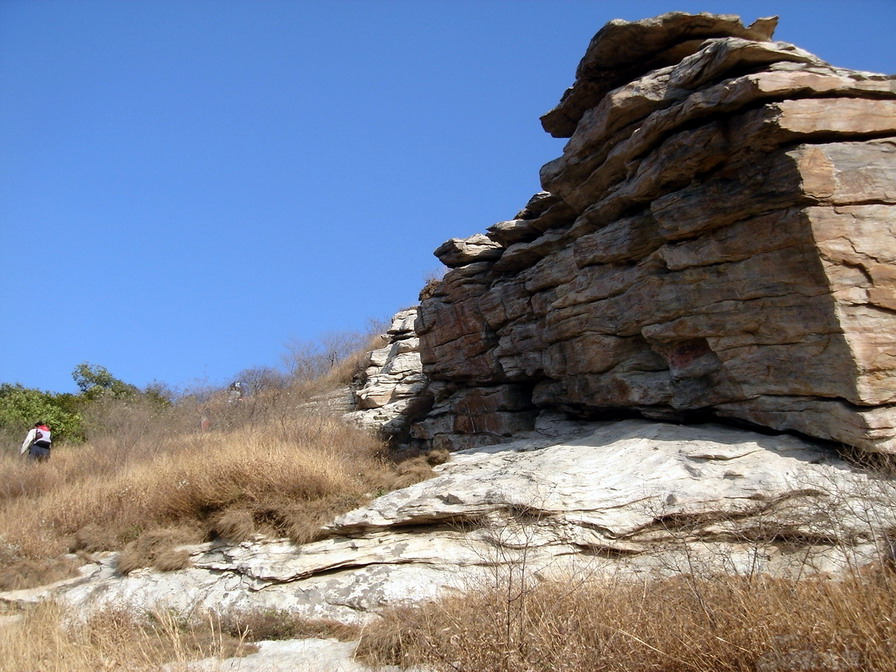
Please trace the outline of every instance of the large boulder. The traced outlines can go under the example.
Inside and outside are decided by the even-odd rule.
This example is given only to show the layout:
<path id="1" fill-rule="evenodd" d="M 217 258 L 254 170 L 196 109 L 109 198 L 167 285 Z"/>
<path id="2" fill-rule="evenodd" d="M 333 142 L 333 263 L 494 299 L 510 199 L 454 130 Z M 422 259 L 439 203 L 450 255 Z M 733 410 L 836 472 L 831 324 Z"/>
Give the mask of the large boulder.
<path id="1" fill-rule="evenodd" d="M 452 270 L 421 305 L 417 326 L 424 372 L 433 383 L 434 403 L 430 415 L 411 429 L 419 441 L 460 447 L 498 442 L 531 425 L 539 410 L 563 410 L 586 418 L 633 412 L 658 419 L 730 418 L 881 452 L 896 453 L 896 81 L 894 77 L 840 69 L 790 44 L 770 41 L 775 20 L 764 18 L 745 28 L 736 17 L 673 13 L 634 23 L 614 21 L 596 35 L 578 69 L 576 83 L 543 122 L 549 133 L 570 138 L 562 156 L 541 168 L 543 189 L 517 216 L 465 241 L 451 240 L 436 253 Z"/>

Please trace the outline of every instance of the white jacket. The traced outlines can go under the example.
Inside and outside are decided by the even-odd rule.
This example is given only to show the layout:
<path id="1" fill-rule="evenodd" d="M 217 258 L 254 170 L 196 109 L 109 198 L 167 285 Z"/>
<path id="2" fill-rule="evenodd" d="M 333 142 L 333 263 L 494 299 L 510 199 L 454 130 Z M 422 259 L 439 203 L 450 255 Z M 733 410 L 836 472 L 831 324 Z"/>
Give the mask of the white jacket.
<path id="1" fill-rule="evenodd" d="M 31 428 L 27 434 L 22 444 L 20 451 L 20 455 L 25 453 L 36 438 L 36 428 Z"/>

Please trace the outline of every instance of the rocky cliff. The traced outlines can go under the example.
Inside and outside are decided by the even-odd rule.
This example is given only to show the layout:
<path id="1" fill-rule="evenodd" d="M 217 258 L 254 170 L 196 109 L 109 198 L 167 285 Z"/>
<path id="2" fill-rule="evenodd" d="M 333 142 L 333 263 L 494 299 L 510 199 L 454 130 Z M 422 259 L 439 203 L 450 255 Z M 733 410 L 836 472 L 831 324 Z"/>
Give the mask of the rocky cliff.
<path id="1" fill-rule="evenodd" d="M 411 428 L 418 442 L 455 449 L 492 443 L 533 426 L 540 411 L 559 410 L 585 418 L 635 413 L 657 419 L 731 418 L 882 452 L 896 452 L 896 81 L 893 77 L 837 68 L 790 44 L 771 41 L 776 19 L 761 19 L 745 28 L 737 17 L 672 13 L 641 22 L 612 21 L 595 36 L 577 70 L 575 83 L 541 122 L 551 135 L 569 138 L 562 156 L 541 168 L 542 189 L 517 216 L 468 239 L 447 241 L 435 253 L 451 270 L 421 307 L 416 329 L 433 408 Z"/>
<path id="2" fill-rule="evenodd" d="M 418 309 L 399 312 L 389 330 L 390 342 L 372 354 L 352 419 L 403 441 L 458 450 L 430 480 L 386 494 L 332 521 L 307 545 L 258 536 L 238 544 L 219 539 L 189 548 L 190 568 L 166 574 L 147 567 L 122 576 L 114 553 L 97 554 L 76 580 L 0 595 L 0 607 L 17 608 L 54 598 L 84 615 L 107 605 L 134 610 L 171 609 L 180 614 L 281 609 L 304 616 L 362 624 L 390 605 L 417 603 L 451 593 L 558 577 L 621 577 L 728 572 L 751 578 L 756 571 L 797 577 L 893 562 L 896 485 L 846 462 L 827 443 L 706 423 L 696 426 L 648 420 L 732 418 L 879 451 L 896 452 L 894 364 L 896 147 L 896 89 L 893 78 L 838 69 L 791 45 L 769 41 L 775 21 L 764 18 L 745 28 L 735 17 L 674 14 L 634 23 L 613 22 L 598 33 L 579 67 L 576 83 L 542 122 L 553 135 L 570 137 L 563 156 L 542 168 L 543 188 L 516 217 L 469 239 L 448 241 L 436 253 L 451 270 Z M 348 661 L 328 664 L 312 646 L 307 669 L 353 669 Z M 273 662 L 245 660 L 220 669 L 274 669 Z M 300 669 L 291 648 L 283 669 Z"/>
<path id="3" fill-rule="evenodd" d="M 418 314 L 416 307 L 398 311 L 385 335 L 387 341 L 382 347 L 368 353 L 366 366 L 357 389 L 353 393 L 355 410 L 349 411 L 344 417 L 362 427 L 379 433 L 394 444 L 406 442 L 408 418 L 417 414 L 419 405 L 425 404 L 427 380 L 423 374 L 419 350 L 419 340 L 413 328 Z"/>

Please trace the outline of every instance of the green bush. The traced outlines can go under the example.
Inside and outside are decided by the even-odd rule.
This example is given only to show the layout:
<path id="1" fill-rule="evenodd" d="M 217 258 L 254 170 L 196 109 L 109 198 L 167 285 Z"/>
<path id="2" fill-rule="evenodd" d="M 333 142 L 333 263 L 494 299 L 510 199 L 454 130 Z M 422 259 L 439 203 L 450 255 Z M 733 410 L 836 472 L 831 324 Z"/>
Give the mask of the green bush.
<path id="1" fill-rule="evenodd" d="M 52 430 L 54 440 L 65 440 L 69 442 L 80 442 L 85 440 L 92 421 L 104 414 L 108 415 L 110 405 L 119 405 L 124 412 L 134 405 L 147 406 L 159 409 L 171 406 L 172 393 L 162 384 L 154 383 L 141 392 L 138 388 L 115 377 L 104 367 L 84 362 L 75 367 L 72 375 L 80 391 L 78 394 L 46 392 L 16 384 L 0 383 L 0 436 L 4 445 L 13 444 L 24 438 L 26 432 L 38 421 L 45 421 Z"/>
<path id="2" fill-rule="evenodd" d="M 71 441 L 81 441 L 84 437 L 83 419 L 77 407 L 79 402 L 76 395 L 45 392 L 17 384 L 1 383 L 0 388 L 0 428 L 4 429 L 4 434 L 24 437 L 25 433 L 38 421 L 45 421 L 51 428 L 55 438 Z"/>

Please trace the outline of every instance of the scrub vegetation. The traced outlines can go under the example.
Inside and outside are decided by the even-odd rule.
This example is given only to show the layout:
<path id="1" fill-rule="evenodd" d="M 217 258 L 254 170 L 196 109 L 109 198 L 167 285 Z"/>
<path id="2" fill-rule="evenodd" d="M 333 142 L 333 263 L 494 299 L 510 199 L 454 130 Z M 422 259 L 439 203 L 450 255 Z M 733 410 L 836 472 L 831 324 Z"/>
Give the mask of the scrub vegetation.
<path id="1" fill-rule="evenodd" d="M 896 658 L 896 576 L 885 570 L 872 570 L 837 581 L 829 578 L 775 579 L 764 577 L 707 577 L 683 576 L 662 580 L 609 580 L 574 583 L 544 583 L 508 593 L 506 585 L 496 585 L 419 608 L 396 609 L 363 635 L 358 655 L 373 664 L 425 665 L 430 670 L 518 672 L 542 670 L 561 672 L 597 671 L 616 672 L 696 672 L 893 671 Z"/>
<path id="2" fill-rule="evenodd" d="M 101 383 L 83 385 L 76 407 L 84 435 L 55 442 L 50 461 L 34 464 L 8 448 L 0 458 L 0 591 L 30 587 L 72 575 L 86 554 L 119 550 L 119 569 L 123 574 L 148 565 L 167 570 L 182 569 L 189 559 L 179 546 L 218 538 L 241 542 L 258 533 L 288 537 L 301 544 L 313 538 L 324 522 L 382 492 L 409 484 L 432 473 L 417 460 L 398 464 L 376 438 L 341 421 L 335 406 L 364 359 L 357 351 L 336 358 L 328 351 L 316 351 L 313 362 L 301 364 L 295 352 L 291 360 L 302 376 L 251 369 L 241 392 L 208 389 L 174 398 L 157 391 L 141 391 L 116 379 L 101 367 L 82 365 L 75 373 Z M 304 375 L 314 369 L 317 377 Z"/>

